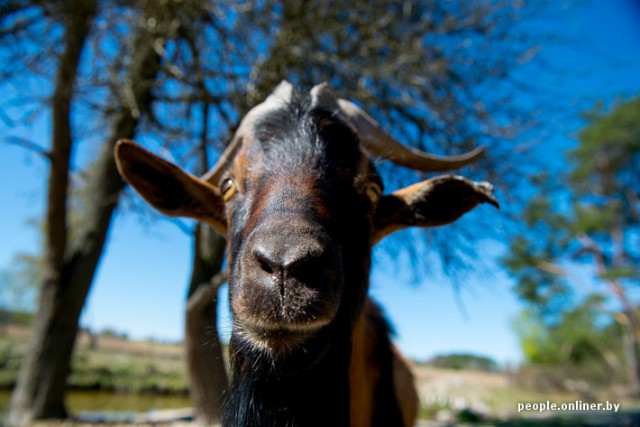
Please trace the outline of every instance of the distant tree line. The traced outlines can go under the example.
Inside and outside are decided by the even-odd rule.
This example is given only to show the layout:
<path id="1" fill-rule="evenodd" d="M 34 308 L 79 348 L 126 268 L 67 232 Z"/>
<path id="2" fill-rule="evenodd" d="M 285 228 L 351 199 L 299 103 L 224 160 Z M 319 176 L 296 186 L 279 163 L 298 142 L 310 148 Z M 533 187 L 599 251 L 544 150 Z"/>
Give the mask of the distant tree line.
<path id="1" fill-rule="evenodd" d="M 438 355 L 423 363 L 433 367 L 459 370 L 472 370 L 492 372 L 499 370 L 499 364 L 494 360 L 485 356 L 463 353 L 465 354 L 457 354 Z"/>

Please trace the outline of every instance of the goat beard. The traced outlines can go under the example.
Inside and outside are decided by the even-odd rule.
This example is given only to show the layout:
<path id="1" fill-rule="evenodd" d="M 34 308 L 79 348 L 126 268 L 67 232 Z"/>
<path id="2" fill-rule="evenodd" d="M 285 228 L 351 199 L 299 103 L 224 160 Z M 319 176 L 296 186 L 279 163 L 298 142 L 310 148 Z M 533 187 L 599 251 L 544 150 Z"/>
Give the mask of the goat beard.
<path id="1" fill-rule="evenodd" d="M 349 400 L 348 369 L 351 351 L 344 351 L 350 340 L 340 329 L 326 327 L 320 334 L 299 347 L 275 357 L 263 349 L 257 349 L 245 341 L 232 338 L 230 345 L 230 351 L 233 373 L 231 389 L 226 402 L 223 425 L 236 427 L 253 426 L 288 426 L 295 427 L 328 426 L 348 426 L 349 414 L 348 402 Z"/>

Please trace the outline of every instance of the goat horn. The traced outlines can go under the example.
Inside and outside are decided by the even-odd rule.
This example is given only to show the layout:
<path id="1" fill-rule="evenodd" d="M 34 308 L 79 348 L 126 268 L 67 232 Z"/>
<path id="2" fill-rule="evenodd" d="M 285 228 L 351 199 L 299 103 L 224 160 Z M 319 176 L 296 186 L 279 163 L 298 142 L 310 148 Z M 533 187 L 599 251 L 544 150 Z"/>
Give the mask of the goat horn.
<path id="1" fill-rule="evenodd" d="M 311 108 L 320 108 L 326 110 L 330 112 L 339 111 L 340 107 L 333 93 L 329 84 L 325 82 L 313 87 L 310 92 L 311 98 Z"/>
<path id="2" fill-rule="evenodd" d="M 218 184 L 222 173 L 235 156 L 242 144 L 243 137 L 252 134 L 256 121 L 268 112 L 273 110 L 292 101 L 293 93 L 293 85 L 284 79 L 264 101 L 251 109 L 245 116 L 240 123 L 231 141 L 219 158 L 216 164 L 207 173 L 202 176 L 202 179 L 214 185 Z"/>
<path id="3" fill-rule="evenodd" d="M 405 146 L 383 130 L 377 122 L 363 110 L 353 103 L 339 98 L 338 103 L 341 111 L 348 119 L 360 134 L 363 144 L 371 154 L 381 158 L 387 159 L 399 165 L 422 171 L 445 171 L 457 169 L 475 161 L 483 155 L 486 147 L 479 147 L 462 155 L 450 156 L 439 156 L 430 154 Z"/>

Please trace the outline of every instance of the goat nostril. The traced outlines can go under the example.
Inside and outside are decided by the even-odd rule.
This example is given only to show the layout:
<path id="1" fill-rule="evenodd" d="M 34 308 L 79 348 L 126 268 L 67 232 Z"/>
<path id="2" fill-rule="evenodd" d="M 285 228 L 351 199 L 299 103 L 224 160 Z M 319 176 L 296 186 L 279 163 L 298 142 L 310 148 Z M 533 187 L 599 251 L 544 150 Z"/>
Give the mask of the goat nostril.
<path id="1" fill-rule="evenodd" d="M 264 251 L 263 249 L 258 247 L 253 249 L 252 253 L 260 268 L 265 272 L 269 274 L 273 274 L 278 267 L 278 263 L 270 259 L 268 255 Z"/>
<path id="2" fill-rule="evenodd" d="M 273 268 L 268 263 L 261 259 L 258 259 L 258 262 L 261 269 L 265 272 L 269 274 L 273 274 L 274 272 Z"/>
<path id="3" fill-rule="evenodd" d="M 325 260 L 324 251 L 320 248 L 315 248 L 308 245 L 302 246 L 283 247 L 272 250 L 268 250 L 265 246 L 258 244 L 251 251 L 255 268 L 262 272 L 272 276 L 282 276 L 281 279 L 291 278 L 295 278 L 304 282 L 316 276 L 322 269 Z"/>
<path id="4" fill-rule="evenodd" d="M 307 282 L 314 278 L 321 270 L 321 266 L 319 258 L 307 258 L 290 266 L 287 270 L 288 275 L 295 277 L 299 280 L 303 282 Z"/>

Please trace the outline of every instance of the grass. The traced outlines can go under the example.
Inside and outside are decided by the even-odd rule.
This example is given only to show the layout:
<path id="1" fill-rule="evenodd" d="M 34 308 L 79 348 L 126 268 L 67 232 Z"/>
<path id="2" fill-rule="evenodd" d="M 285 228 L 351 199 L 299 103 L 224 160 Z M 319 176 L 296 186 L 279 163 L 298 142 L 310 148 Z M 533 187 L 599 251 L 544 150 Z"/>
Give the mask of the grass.
<path id="1" fill-rule="evenodd" d="M 188 389 L 186 377 L 186 370 L 183 360 L 175 357 L 167 357 L 149 356 L 108 351 L 104 352 L 86 349 L 82 349 L 74 356 L 70 387 L 79 389 L 106 390 L 120 392 L 175 393 L 186 393 Z"/>
<path id="2" fill-rule="evenodd" d="M 23 352 L 25 351 L 26 343 L 22 340 L 18 340 L 5 336 L 0 336 L 0 389 L 2 388 L 7 389 L 12 387 L 15 382 Z"/>
<path id="3" fill-rule="evenodd" d="M 632 425 L 640 425 L 640 401 L 621 401 L 612 396 L 602 395 L 595 397 L 602 402 L 606 400 L 622 404 L 623 413 L 554 413 L 540 414 L 535 412 L 517 413 L 517 403 L 552 401 L 556 403 L 571 402 L 580 399 L 579 395 L 535 392 L 516 387 L 509 374 L 492 372 L 458 371 L 417 366 L 415 371 L 421 398 L 424 404 L 420 412 L 420 419 L 437 419 L 444 420 L 442 424 L 424 422 L 424 425 L 476 425 L 502 427 L 569 426 L 578 425 L 596 427 Z M 71 388 L 78 391 L 105 391 L 115 395 L 126 394 L 128 400 L 132 400 L 132 393 L 144 394 L 147 398 L 159 393 L 172 397 L 187 399 L 188 385 L 182 346 L 178 344 L 166 344 L 149 341 L 131 341 L 115 336 L 100 336 L 96 341 L 84 334 L 79 339 L 73 362 L 73 370 L 69 382 Z M 0 388 L 7 390 L 12 387 L 17 375 L 20 359 L 26 348 L 28 331 L 15 330 L 11 331 L 0 330 Z M 86 393 L 92 402 L 98 404 L 97 393 Z M 109 405 L 102 401 L 98 407 L 91 410 L 103 409 Z M 83 403 L 77 407 L 87 409 Z"/>
<path id="4" fill-rule="evenodd" d="M 92 346 L 89 337 L 81 336 L 72 361 L 72 373 L 69 379 L 69 388 L 79 390 L 94 390 L 130 393 L 147 393 L 186 394 L 188 390 L 186 367 L 182 353 L 181 344 L 162 344 L 151 342 L 136 342 L 114 337 L 98 337 L 96 347 Z M 22 355 L 26 349 L 26 338 L 24 334 L 11 333 L 0 336 L 0 389 L 11 389 L 15 383 Z"/>
<path id="5" fill-rule="evenodd" d="M 640 425 L 640 400 L 623 398 L 609 390 L 593 391 L 591 399 L 574 393 L 538 392 L 514 386 L 515 382 L 512 374 L 490 372 L 458 371 L 418 366 L 416 372 L 422 403 L 420 418 L 441 421 L 430 425 L 476 425 L 500 427 L 523 426 L 591 426 L 595 427 Z M 607 411 L 579 412 L 556 412 L 518 411 L 518 403 L 537 403 L 549 401 L 558 404 L 575 402 L 577 400 L 584 402 L 608 402 L 621 404 L 620 412 Z"/>

